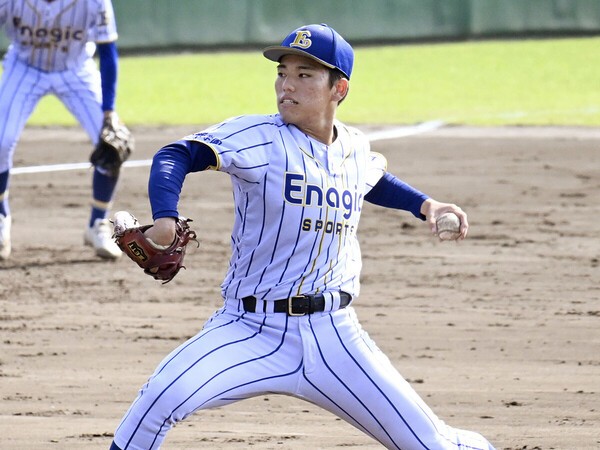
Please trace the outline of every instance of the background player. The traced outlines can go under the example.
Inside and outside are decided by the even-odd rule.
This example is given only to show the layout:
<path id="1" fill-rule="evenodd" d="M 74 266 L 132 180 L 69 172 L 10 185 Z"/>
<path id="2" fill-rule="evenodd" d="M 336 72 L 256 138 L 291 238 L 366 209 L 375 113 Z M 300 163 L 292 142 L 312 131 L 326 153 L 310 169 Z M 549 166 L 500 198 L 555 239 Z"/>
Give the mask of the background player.
<path id="1" fill-rule="evenodd" d="M 0 22 L 11 41 L 3 62 L 3 71 L 0 83 L 0 259 L 7 259 L 11 252 L 10 234 L 12 221 L 9 203 L 9 176 L 15 149 L 26 122 L 43 96 L 53 94 L 57 96 L 85 129 L 93 144 L 97 143 L 104 117 L 115 119 L 115 102 L 118 66 L 116 43 L 117 33 L 111 0 L 0 0 Z M 107 211 L 113 199 L 118 177 L 95 166 L 92 184 L 92 207 L 89 222 L 84 235 L 84 243 L 93 247 L 99 257 L 115 259 L 122 253 L 111 238 L 112 228 L 107 218 Z M 92 57 L 96 47 L 94 43 L 98 43 L 99 71 Z"/>
<path id="2" fill-rule="evenodd" d="M 232 254 L 229 269 L 221 286 L 225 305 L 209 319 L 202 330 L 165 358 L 141 390 L 116 431 L 111 449 L 159 449 L 168 429 L 197 410 L 221 406 L 250 397 L 271 393 L 292 395 L 311 402 L 339 416 L 391 449 L 493 449 L 487 440 L 479 434 L 450 427 L 439 420 L 362 329 L 351 304 L 359 296 L 360 252 L 356 233 L 363 201 L 409 211 L 435 228 L 435 219 L 448 210 L 461 217 L 461 239 L 467 236 L 467 215 L 456 205 L 435 201 L 386 172 L 385 157 L 371 152 L 365 135 L 335 119 L 338 106 L 348 92 L 354 57 L 352 47 L 327 25 L 309 25 L 293 31 L 280 45 L 266 48 L 263 55 L 278 63 L 275 90 L 279 114 L 236 117 L 161 148 L 154 158 L 148 185 L 154 223 L 144 234 L 160 246 L 173 242 L 180 195 L 187 174 L 212 168 L 229 174 L 233 185 L 235 214 L 232 237 Z"/>

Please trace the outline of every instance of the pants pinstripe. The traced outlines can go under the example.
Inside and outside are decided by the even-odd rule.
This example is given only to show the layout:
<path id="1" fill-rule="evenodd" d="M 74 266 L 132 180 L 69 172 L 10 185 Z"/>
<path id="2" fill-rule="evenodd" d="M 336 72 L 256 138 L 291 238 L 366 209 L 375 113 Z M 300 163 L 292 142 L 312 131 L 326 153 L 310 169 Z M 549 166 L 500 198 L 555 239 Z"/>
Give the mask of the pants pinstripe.
<path id="1" fill-rule="evenodd" d="M 214 314 L 201 332 L 177 348 L 163 360 L 149 380 L 143 387 L 115 433 L 115 443 L 122 449 L 157 449 L 172 425 L 198 410 L 224 405 L 250 397 L 272 393 L 291 395 L 311 402 L 342 418 L 391 449 L 494 449 L 480 434 L 449 427 L 439 420 L 398 372 L 361 327 L 352 307 L 294 318 L 280 313 L 245 313 L 239 310 L 239 302 L 233 301 Z"/>

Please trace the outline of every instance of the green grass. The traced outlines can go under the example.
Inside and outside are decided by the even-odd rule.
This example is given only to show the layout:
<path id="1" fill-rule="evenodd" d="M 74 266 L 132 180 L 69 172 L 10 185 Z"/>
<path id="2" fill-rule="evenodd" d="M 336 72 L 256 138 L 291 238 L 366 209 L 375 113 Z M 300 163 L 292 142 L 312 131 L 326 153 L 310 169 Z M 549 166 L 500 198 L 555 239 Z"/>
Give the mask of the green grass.
<path id="1" fill-rule="evenodd" d="M 338 117 L 348 123 L 403 124 L 438 119 L 457 124 L 488 125 L 567 125 L 600 126 L 600 38 L 595 38 L 478 42 L 357 48 L 350 95 L 339 111 Z M 117 108 L 124 121 L 130 125 L 181 124 L 209 124 L 231 116 L 250 113 L 270 113 L 276 111 L 274 96 L 275 64 L 263 58 L 260 51 L 205 53 L 140 57 L 121 57 Z M 76 124 L 63 106 L 54 98 L 44 98 L 30 120 L 29 124 Z"/>

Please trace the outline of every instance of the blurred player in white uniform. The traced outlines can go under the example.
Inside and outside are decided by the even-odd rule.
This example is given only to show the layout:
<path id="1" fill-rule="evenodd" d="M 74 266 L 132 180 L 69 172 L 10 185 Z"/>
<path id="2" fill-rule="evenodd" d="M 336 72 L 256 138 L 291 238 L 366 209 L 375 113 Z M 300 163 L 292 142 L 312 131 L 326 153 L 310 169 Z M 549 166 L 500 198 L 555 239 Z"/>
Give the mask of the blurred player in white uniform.
<path id="1" fill-rule="evenodd" d="M 117 33 L 113 8 L 110 0 L 0 0 L 0 22 L 11 42 L 4 59 L 2 77 L 0 81 L 0 260 L 9 258 L 11 251 L 11 230 L 12 218 L 9 203 L 10 170 L 13 165 L 13 157 L 18 141 L 28 119 L 41 99 L 47 95 L 55 95 L 69 110 L 87 133 L 93 145 L 97 143 L 104 118 L 115 114 L 115 101 L 118 67 L 118 57 L 116 45 Z M 110 176 L 98 168 L 94 168 L 92 184 L 92 206 L 89 222 L 84 234 L 84 243 L 94 248 L 97 255 L 109 259 L 118 258 L 122 253 L 111 238 L 112 228 L 107 218 L 119 176 Z M 38 151 L 49 152 L 56 143 L 49 142 Z M 92 58 L 97 48 L 100 70 Z"/>
<path id="2" fill-rule="evenodd" d="M 148 185 L 154 223 L 144 234 L 157 244 L 168 245 L 174 240 L 178 204 L 185 176 L 211 168 L 231 175 L 236 211 L 231 241 L 232 253 L 229 268 L 221 287 L 225 305 L 209 319 L 201 331 L 167 356 L 142 388 L 118 427 L 110 450 L 157 450 L 173 425 L 199 410 L 221 406 L 255 396 L 277 393 L 304 399 L 335 414 L 390 449 L 424 449 L 487 450 L 494 449 L 482 435 L 447 426 L 429 408 L 363 330 L 351 305 L 360 294 L 361 256 L 356 233 L 364 200 L 384 206 L 408 211 L 421 220 L 427 220 L 434 234 L 436 218 L 448 211 L 462 218 L 461 239 L 467 235 L 467 216 L 458 206 L 433 200 L 387 172 L 385 157 L 372 152 L 364 134 L 336 120 L 336 110 L 347 94 L 354 60 L 352 47 L 333 29 L 323 24 L 304 26 L 292 32 L 280 45 L 266 48 L 263 55 L 278 63 L 275 86 L 278 114 L 238 116 L 161 148 L 154 158 Z"/>

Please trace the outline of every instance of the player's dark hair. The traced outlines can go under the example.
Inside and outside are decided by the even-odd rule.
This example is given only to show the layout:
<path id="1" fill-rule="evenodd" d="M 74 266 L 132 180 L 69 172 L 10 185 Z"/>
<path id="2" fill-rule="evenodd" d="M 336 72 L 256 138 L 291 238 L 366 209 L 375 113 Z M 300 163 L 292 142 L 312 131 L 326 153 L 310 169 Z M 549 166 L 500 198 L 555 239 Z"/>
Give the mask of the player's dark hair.
<path id="1" fill-rule="evenodd" d="M 333 87 L 337 81 L 341 80 L 343 78 L 348 78 L 338 69 L 332 68 L 334 69 L 329 69 L 329 81 L 330 87 Z M 339 101 L 338 106 L 345 98 L 345 97 Z M 346 95 L 347 97 L 347 92 Z"/>

